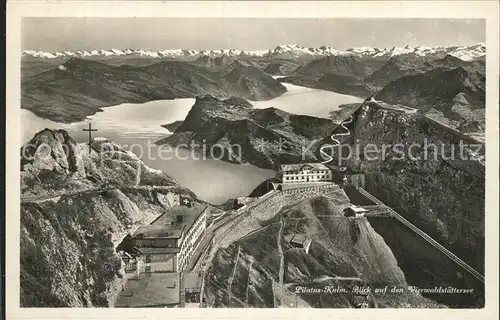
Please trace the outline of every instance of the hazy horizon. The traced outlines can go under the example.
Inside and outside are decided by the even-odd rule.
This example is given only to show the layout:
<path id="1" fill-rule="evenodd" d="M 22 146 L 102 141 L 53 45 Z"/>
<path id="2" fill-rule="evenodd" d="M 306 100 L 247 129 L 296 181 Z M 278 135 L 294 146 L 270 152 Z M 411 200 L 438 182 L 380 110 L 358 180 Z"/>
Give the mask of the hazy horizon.
<path id="1" fill-rule="evenodd" d="M 216 49 L 264 50 L 275 48 L 277 45 L 292 44 L 307 47 L 330 46 L 340 50 L 349 48 L 366 46 L 377 47 L 434 46 L 473 45 L 485 41 L 485 19 L 386 19 L 336 18 L 320 19 L 298 18 L 121 18 L 22 18 L 22 50 L 57 51 L 68 50 L 72 51 L 96 49 L 127 49 L 165 50 L 172 49 L 205 50 Z"/>

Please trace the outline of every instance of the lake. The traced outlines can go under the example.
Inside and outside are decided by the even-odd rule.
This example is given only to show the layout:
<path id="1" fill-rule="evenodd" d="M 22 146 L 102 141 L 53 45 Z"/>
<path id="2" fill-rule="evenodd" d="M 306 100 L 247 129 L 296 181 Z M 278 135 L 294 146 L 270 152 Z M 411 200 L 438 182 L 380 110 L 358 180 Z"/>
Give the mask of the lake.
<path id="1" fill-rule="evenodd" d="M 166 146 L 157 146 L 153 143 L 172 133 L 160 126 L 184 119 L 194 103 L 195 98 L 187 99 L 163 100 L 137 104 L 124 104 L 103 108 L 104 111 L 88 117 L 87 121 L 65 124 L 58 123 L 38 117 L 28 110 L 21 109 L 21 143 L 28 141 L 35 133 L 45 128 L 56 129 L 65 129 L 77 142 L 86 142 L 89 134 L 81 130 L 88 127 L 89 120 L 98 131 L 93 133 L 93 137 L 105 137 L 136 154 L 150 167 L 161 170 L 198 195 L 200 199 L 216 204 L 222 203 L 228 199 L 247 195 L 265 179 L 275 176 L 275 172 L 250 165 L 239 165 L 211 159 L 200 159 L 188 150 L 170 148 Z M 322 117 L 328 117 L 329 112 L 338 108 L 340 104 L 360 102 L 361 99 L 328 91 L 307 88 L 284 83 L 288 90 L 286 93 L 274 99 L 266 101 L 250 102 L 258 109 L 273 107 L 292 113 Z"/>

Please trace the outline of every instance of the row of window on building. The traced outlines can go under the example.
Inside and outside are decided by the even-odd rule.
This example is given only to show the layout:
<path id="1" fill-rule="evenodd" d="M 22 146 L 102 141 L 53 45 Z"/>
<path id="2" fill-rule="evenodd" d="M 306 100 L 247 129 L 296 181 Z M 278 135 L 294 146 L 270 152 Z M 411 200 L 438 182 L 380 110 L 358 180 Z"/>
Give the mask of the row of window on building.
<path id="1" fill-rule="evenodd" d="M 325 174 L 329 173 L 329 170 L 315 170 L 311 171 L 287 171 L 286 174 L 304 175 L 317 174 Z"/>
<path id="2" fill-rule="evenodd" d="M 306 180 L 307 178 L 314 179 L 325 179 L 328 177 L 325 175 L 315 175 L 317 176 L 303 177 L 298 177 L 294 176 L 288 177 L 290 176 L 285 176 L 284 179 L 285 181 L 294 180 Z"/>

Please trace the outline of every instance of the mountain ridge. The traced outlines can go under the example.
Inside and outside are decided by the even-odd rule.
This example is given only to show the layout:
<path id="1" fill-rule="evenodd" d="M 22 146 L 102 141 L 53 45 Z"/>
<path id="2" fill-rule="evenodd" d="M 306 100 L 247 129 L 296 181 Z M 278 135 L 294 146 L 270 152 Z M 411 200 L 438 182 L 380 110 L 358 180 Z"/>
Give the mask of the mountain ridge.
<path id="1" fill-rule="evenodd" d="M 39 116 L 58 122 L 72 122 L 84 120 L 88 116 L 100 111 L 103 107 L 127 103 L 142 103 L 154 100 L 182 98 L 190 98 L 206 94 L 226 98 L 233 96 L 254 100 L 266 100 L 280 95 L 287 90 L 281 83 L 257 68 L 248 66 L 238 66 L 221 73 L 183 61 L 161 61 L 151 65 L 134 67 L 126 65 L 114 66 L 95 61 L 73 57 L 56 68 L 35 75 L 24 77 L 21 83 L 21 108 L 29 110 Z"/>
<path id="2" fill-rule="evenodd" d="M 294 44 L 279 45 L 273 49 L 259 50 L 222 49 L 206 50 L 190 50 L 180 49 L 158 50 L 132 49 L 110 49 L 49 52 L 33 50 L 25 50 L 20 53 L 24 56 L 35 57 L 49 59 L 72 56 L 88 57 L 97 56 L 121 56 L 132 55 L 157 58 L 172 57 L 194 57 L 207 55 L 208 56 L 220 56 L 225 54 L 231 56 L 270 57 L 282 57 L 295 58 L 304 55 L 314 56 L 335 55 L 352 55 L 382 57 L 390 57 L 412 53 L 423 56 L 435 54 L 448 53 L 463 60 L 472 60 L 485 55 L 485 45 L 481 43 L 475 45 L 463 46 L 433 47 L 421 46 L 411 47 L 413 46 L 380 48 L 365 47 L 349 48 L 345 50 L 338 50 L 328 46 L 322 46 L 315 48 L 305 47 Z"/>

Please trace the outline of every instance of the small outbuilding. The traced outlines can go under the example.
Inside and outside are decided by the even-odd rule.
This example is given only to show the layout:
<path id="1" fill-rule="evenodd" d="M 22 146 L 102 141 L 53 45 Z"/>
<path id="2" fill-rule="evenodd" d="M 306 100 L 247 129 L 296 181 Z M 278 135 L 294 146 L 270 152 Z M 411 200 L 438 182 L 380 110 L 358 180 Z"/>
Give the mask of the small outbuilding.
<path id="1" fill-rule="evenodd" d="M 347 217 L 361 217 L 365 215 L 369 210 L 367 210 L 361 207 L 355 206 L 351 206 L 344 209 L 344 215 Z"/>
<path id="2" fill-rule="evenodd" d="M 293 236 L 286 238 L 288 239 L 291 246 L 297 248 L 303 248 L 307 254 L 312 243 L 311 239 L 310 239 L 304 234 L 294 234 Z"/>

